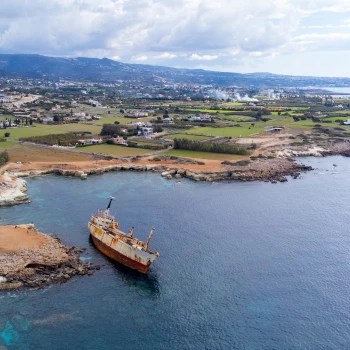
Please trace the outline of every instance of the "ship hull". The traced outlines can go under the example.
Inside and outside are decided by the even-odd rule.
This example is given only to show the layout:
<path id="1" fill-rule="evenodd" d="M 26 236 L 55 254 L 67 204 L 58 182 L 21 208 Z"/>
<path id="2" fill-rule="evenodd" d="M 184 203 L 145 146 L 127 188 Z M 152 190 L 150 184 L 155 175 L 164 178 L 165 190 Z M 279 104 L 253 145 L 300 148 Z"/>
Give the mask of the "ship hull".
<path id="1" fill-rule="evenodd" d="M 145 265 L 130 258 L 120 253 L 101 241 L 95 237 L 91 234 L 92 239 L 95 246 L 105 255 L 113 260 L 126 266 L 130 268 L 138 271 L 142 273 L 146 273 L 149 269 L 149 265 Z"/>

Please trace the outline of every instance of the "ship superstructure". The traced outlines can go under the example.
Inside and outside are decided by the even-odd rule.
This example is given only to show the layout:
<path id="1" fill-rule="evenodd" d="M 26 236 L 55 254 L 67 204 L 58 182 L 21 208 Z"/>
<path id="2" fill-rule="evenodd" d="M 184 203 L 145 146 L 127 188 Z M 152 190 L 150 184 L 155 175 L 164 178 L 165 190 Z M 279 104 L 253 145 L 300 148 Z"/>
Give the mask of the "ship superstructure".
<path id="1" fill-rule="evenodd" d="M 151 251 L 149 247 L 153 233 L 155 229 L 153 227 L 146 242 L 141 241 L 134 237 L 133 236 L 134 227 L 127 234 L 118 229 L 120 225 L 109 212 L 113 198 L 112 196 L 105 211 L 98 210 L 96 214 L 92 215 L 88 225 L 92 239 L 96 247 L 104 254 L 110 258 L 124 265 L 143 273 L 146 273 L 153 261 L 159 257 L 159 253 Z"/>

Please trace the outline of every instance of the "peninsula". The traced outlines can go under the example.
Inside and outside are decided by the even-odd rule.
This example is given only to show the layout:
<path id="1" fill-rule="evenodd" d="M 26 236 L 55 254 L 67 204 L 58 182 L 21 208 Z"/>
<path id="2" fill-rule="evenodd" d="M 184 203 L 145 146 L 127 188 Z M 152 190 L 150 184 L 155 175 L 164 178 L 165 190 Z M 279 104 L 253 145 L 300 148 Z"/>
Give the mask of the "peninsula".
<path id="1" fill-rule="evenodd" d="M 0 290 L 18 288 L 23 286 L 30 287 L 39 287 L 53 283 L 63 283 L 67 281 L 72 277 L 76 275 L 90 275 L 96 267 L 89 263 L 85 264 L 80 261 L 80 253 L 85 250 L 74 247 L 67 247 L 62 244 L 59 239 L 46 234 L 38 232 L 33 224 L 27 224 L 25 225 L 14 225 L 0 226 Z"/>

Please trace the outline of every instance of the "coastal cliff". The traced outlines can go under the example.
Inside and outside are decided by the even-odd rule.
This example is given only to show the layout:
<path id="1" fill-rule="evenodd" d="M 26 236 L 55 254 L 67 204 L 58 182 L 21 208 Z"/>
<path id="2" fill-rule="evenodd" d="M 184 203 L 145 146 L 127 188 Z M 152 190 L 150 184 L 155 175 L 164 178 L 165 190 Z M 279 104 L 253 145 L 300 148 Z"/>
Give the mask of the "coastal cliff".
<path id="1" fill-rule="evenodd" d="M 0 177 L 0 207 L 17 205 L 24 203 L 29 203 L 30 201 L 29 197 L 25 193 L 27 190 L 26 185 L 26 181 L 20 178 L 12 176 L 4 175 Z"/>
<path id="2" fill-rule="evenodd" d="M 33 224 L 10 226 L 12 225 L 0 226 L 0 289 L 9 289 L 18 288 L 23 286 L 32 287 L 39 287 L 53 283 L 62 283 L 67 281 L 72 277 L 76 275 L 91 275 L 96 268 L 89 264 L 83 264 L 80 260 L 80 253 L 85 250 L 74 247 L 66 247 L 57 238 L 38 232 Z"/>

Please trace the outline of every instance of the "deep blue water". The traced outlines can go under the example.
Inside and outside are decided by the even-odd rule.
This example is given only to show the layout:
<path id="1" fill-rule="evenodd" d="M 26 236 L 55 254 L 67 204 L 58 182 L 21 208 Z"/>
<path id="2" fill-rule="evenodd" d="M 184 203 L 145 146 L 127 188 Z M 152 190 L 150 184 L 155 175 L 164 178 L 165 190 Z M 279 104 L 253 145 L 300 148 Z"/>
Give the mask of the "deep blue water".
<path id="1" fill-rule="evenodd" d="M 87 182 L 79 179 L 54 176 L 28 179 L 28 187 L 32 204 L 0 209 L 0 224 L 34 222 L 40 231 L 57 234 L 65 244 L 88 248 L 83 258 L 103 267 L 92 276 L 77 277 L 64 284 L 51 286 L 43 290 L 29 290 L 0 293 L 0 344 L 10 349 L 291 349 L 350 349 L 350 160 L 340 157 L 305 159 L 305 163 L 320 168 L 305 175 L 301 179 L 279 184 L 259 183 L 198 183 L 184 180 L 179 184 L 162 179 L 158 174 L 144 173 L 110 173 L 88 178 Z M 99 207 L 103 208 L 107 205 L 109 194 L 117 197 L 111 209 L 125 231 L 135 225 L 135 236 L 145 240 L 152 225 L 157 227 L 151 246 L 162 255 L 152 266 L 148 275 L 142 275 L 115 264 L 99 253 L 89 241 L 87 223 L 91 214 Z M 332 163 L 339 164 L 334 170 Z"/>

